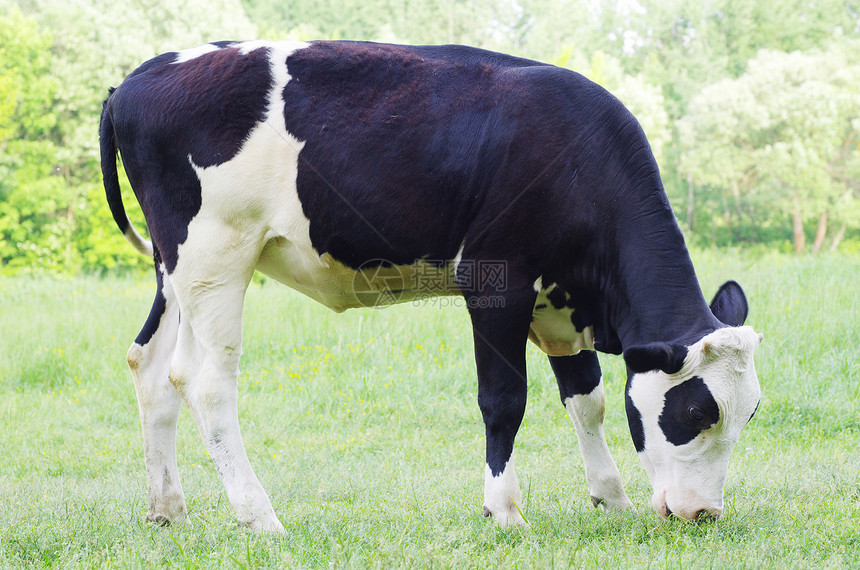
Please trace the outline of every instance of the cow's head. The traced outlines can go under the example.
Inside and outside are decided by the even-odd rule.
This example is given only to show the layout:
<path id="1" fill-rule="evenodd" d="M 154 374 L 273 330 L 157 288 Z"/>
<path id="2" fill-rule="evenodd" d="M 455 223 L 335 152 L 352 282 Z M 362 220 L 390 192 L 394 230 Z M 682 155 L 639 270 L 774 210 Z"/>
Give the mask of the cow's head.
<path id="1" fill-rule="evenodd" d="M 711 304 L 712 313 L 728 327 L 718 329 L 691 345 L 660 343 L 630 347 L 624 354 L 628 369 L 626 408 L 632 437 L 653 489 L 652 505 L 663 516 L 675 515 L 684 519 L 714 519 L 722 515 L 723 493 L 731 451 L 757 408 L 761 394 L 752 355 L 763 337 L 748 326 L 742 326 L 747 314 L 747 303 L 742 289 L 735 282 L 728 282 L 721 287 Z"/>

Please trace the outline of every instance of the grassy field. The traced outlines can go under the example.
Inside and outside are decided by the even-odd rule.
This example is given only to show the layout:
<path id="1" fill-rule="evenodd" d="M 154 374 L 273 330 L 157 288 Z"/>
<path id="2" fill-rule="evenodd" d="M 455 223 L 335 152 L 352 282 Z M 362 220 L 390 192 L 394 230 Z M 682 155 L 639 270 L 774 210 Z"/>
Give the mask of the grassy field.
<path id="1" fill-rule="evenodd" d="M 748 323 L 766 335 L 756 360 L 764 394 L 761 407 L 733 453 L 726 493 L 726 514 L 714 525 L 661 520 L 649 507 L 650 487 L 630 441 L 623 406 L 624 368 L 619 357 L 602 357 L 607 390 L 607 439 L 638 512 L 606 516 L 591 507 L 573 428 L 562 408 L 546 358 L 529 346 L 529 404 L 515 453 L 531 530 L 502 529 L 481 516 L 484 444 L 466 309 L 432 304 L 334 313 L 275 283 L 252 286 L 247 298 L 239 412 L 248 453 L 287 531 L 285 536 L 258 536 L 236 527 L 232 510 L 187 412 L 180 418 L 179 458 L 192 526 L 162 529 L 145 523 L 146 493 L 138 415 L 124 353 L 146 317 L 154 288 L 152 282 L 112 278 L 0 278 L 0 566 L 121 567 L 453 567 L 721 567 L 860 568 L 860 258 L 755 256 L 699 251 L 694 260 L 708 298 L 723 280 L 734 277 L 744 285 L 753 307 Z"/>

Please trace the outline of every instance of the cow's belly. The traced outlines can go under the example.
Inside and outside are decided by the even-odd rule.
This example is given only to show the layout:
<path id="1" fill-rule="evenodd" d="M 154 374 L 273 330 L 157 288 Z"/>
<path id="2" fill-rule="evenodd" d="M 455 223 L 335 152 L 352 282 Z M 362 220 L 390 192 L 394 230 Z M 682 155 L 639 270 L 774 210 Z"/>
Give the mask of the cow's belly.
<path id="1" fill-rule="evenodd" d="M 378 266 L 371 264 L 358 270 L 346 266 L 325 253 L 321 257 L 309 243 L 303 240 L 291 241 L 281 236 L 268 240 L 257 263 L 257 269 L 268 276 L 299 291 L 335 311 L 340 312 L 350 308 L 384 306 L 429 297 L 461 294 L 453 284 L 453 272 L 451 264 L 440 267 L 421 261 L 411 265 L 401 266 Z"/>
<path id="2" fill-rule="evenodd" d="M 593 327 L 589 326 L 578 332 L 571 319 L 575 308 L 562 304 L 557 297 L 554 304 L 549 297 L 556 287 L 554 284 L 547 288 L 536 287 L 538 292 L 528 338 L 544 352 L 551 356 L 565 356 L 577 354 L 583 349 L 593 350 L 594 346 Z"/>

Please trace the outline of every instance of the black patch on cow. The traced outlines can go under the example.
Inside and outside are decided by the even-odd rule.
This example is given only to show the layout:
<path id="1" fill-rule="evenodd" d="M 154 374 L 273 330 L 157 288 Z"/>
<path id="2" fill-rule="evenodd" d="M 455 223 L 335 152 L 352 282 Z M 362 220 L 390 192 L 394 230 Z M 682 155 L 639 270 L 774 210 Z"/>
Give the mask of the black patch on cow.
<path id="1" fill-rule="evenodd" d="M 527 396 L 526 362 L 524 346 L 529 328 L 528 324 L 534 302 L 534 292 L 529 283 L 520 284 L 519 291 L 507 290 L 505 310 L 475 309 L 470 305 L 470 314 L 474 331 L 475 358 L 478 375 L 478 402 L 485 423 L 487 464 L 495 477 L 502 473 L 512 454 L 515 438 L 524 414 Z"/>
<path id="2" fill-rule="evenodd" d="M 534 309 L 537 310 L 541 310 L 547 308 L 547 304 L 543 303 L 538 303 L 540 304 L 536 304 Z"/>
<path id="3" fill-rule="evenodd" d="M 505 191 L 513 191 L 521 182 L 502 177 L 499 169 L 518 165 L 507 158 L 518 142 L 517 119 L 522 110 L 509 106 L 517 91 L 506 84 L 505 70 L 546 65 L 480 50 L 453 46 L 410 47 L 358 42 L 319 42 L 290 54 L 286 64 L 292 79 L 284 89 L 285 119 L 288 131 L 305 143 L 299 157 L 297 185 L 303 210 L 309 221 L 312 246 L 355 269 L 371 258 L 387 258 L 395 264 L 413 263 L 418 258 L 452 260 L 465 239 L 467 250 L 480 245 L 466 236 L 468 229 L 482 230 L 477 217 L 483 215 L 505 227 L 497 213 L 511 203 L 495 188 L 505 182 Z M 509 243 L 499 244 L 491 255 L 486 244 L 476 253 L 495 259 L 511 250 Z M 481 239 L 496 239 L 496 232 Z M 525 179 L 526 171 L 516 173 Z"/>
<path id="4" fill-rule="evenodd" d="M 740 285 L 734 281 L 728 281 L 719 288 L 710 305 L 711 311 L 720 321 L 729 326 L 739 326 L 743 325 L 748 315 L 749 309 L 748 303 L 744 292 Z"/>
<path id="5" fill-rule="evenodd" d="M 641 414 L 633 402 L 629 394 L 630 386 L 629 379 L 625 387 L 625 407 L 629 428 L 635 449 L 639 453 L 643 452 L 645 448 L 645 441 L 644 426 L 642 420 Z"/>
<path id="6" fill-rule="evenodd" d="M 752 420 L 756 413 L 760 405 L 761 401 L 762 400 L 759 400 L 747 423 L 748 423 Z"/>
<path id="7" fill-rule="evenodd" d="M 573 303 L 576 309 L 572 322 L 578 331 L 594 325 L 595 349 L 618 354 L 627 347 L 664 339 L 687 345 L 721 325 L 707 307 L 644 133 L 635 119 L 613 96 L 574 72 L 486 51 L 458 46 L 399 46 L 358 42 L 316 42 L 289 55 L 286 66 L 292 79 L 283 90 L 287 131 L 305 143 L 298 164 L 298 192 L 314 248 L 354 268 L 375 257 L 406 265 L 420 258 L 452 260 L 464 242 L 463 258 L 498 260 L 521 264 L 533 280 L 542 275 L 544 283 L 558 283 L 561 290 L 548 293 L 550 304 L 559 309 Z M 582 301 L 573 297 L 573 287 L 589 292 Z"/>
<path id="8" fill-rule="evenodd" d="M 719 421 L 719 408 L 713 396 L 701 377 L 695 376 L 669 390 L 665 395 L 664 406 L 657 422 L 669 442 L 677 446 L 683 445 L 693 440 L 703 431 L 708 429 Z"/>
<path id="9" fill-rule="evenodd" d="M 546 294 L 547 298 L 551 303 L 554 308 L 558 310 L 566 307 L 567 302 L 567 298 L 563 290 L 559 287 L 555 287 L 550 291 Z"/>
<path id="10" fill-rule="evenodd" d="M 163 276 L 160 268 L 161 262 L 160 255 L 156 248 L 154 255 L 156 272 L 157 286 L 155 297 L 149 314 L 143 327 L 136 338 L 135 343 L 141 346 L 145 346 L 151 339 L 159 327 L 163 315 L 166 309 L 166 299 L 163 293 Z"/>
<path id="11" fill-rule="evenodd" d="M 600 303 L 598 298 L 592 293 L 582 288 L 573 288 L 570 292 L 570 298 L 567 305 L 574 308 L 574 310 L 570 317 L 575 329 L 578 333 L 582 333 L 587 327 L 593 326 L 600 321 L 599 311 Z"/>
<path id="12" fill-rule="evenodd" d="M 600 384 L 601 372 L 597 354 L 589 350 L 583 350 L 575 355 L 560 357 L 548 357 L 557 380 L 561 400 L 563 404 L 567 398 L 577 395 L 588 395 Z"/>
<path id="13" fill-rule="evenodd" d="M 127 77 L 107 101 L 113 124 L 117 143 L 129 179 L 146 217 L 154 244 L 159 248 L 168 272 L 172 272 L 177 262 L 177 247 L 187 239 L 187 226 L 201 207 L 201 190 L 198 177 L 189 163 L 189 156 L 198 167 L 208 167 L 224 163 L 235 156 L 253 128 L 264 119 L 272 81 L 267 49 L 259 49 L 241 56 L 236 49 L 221 49 L 175 65 L 177 53 L 165 54 L 145 63 Z"/>
<path id="14" fill-rule="evenodd" d="M 673 374 L 679 371 L 682 367 L 688 351 L 685 345 L 660 342 L 654 342 L 649 344 L 633 346 L 624 351 L 624 360 L 631 371 L 638 373 L 660 370 L 668 374 Z"/>

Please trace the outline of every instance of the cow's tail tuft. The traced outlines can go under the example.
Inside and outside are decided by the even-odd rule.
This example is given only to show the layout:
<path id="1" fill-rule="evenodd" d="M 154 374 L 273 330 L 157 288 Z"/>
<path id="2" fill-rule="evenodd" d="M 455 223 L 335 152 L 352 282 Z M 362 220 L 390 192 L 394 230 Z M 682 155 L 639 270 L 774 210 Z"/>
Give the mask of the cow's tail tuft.
<path id="1" fill-rule="evenodd" d="M 117 225 L 131 245 L 140 253 L 150 257 L 154 256 L 152 243 L 141 235 L 130 221 L 123 205 L 117 169 L 117 150 L 112 122 L 108 108 L 109 97 L 104 101 L 99 130 L 101 167 L 107 202 L 110 210 Z M 110 94 L 114 93 L 112 88 Z"/>

